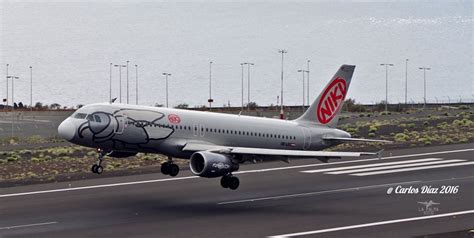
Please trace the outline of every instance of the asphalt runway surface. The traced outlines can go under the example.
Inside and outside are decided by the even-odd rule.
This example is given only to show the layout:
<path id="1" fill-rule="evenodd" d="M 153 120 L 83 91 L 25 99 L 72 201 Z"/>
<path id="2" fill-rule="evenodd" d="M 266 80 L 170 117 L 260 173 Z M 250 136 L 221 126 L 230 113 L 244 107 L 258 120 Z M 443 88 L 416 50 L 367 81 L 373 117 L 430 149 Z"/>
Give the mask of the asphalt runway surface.
<path id="1" fill-rule="evenodd" d="M 462 144 L 386 151 L 381 159 L 369 157 L 339 160 L 325 164 L 312 160 L 298 160 L 291 163 L 273 162 L 242 166 L 239 172 L 234 174 L 240 178 L 240 187 L 236 191 L 220 188 L 219 179 L 208 179 L 191 176 L 189 170 L 183 170 L 176 179 L 156 173 L 152 174 L 122 177 L 95 179 L 62 183 L 35 185 L 0 189 L 0 237 L 235 237 L 417 237 L 427 235 L 431 237 L 448 237 L 448 233 L 470 238 L 474 234 L 468 232 L 474 228 L 474 144 Z M 423 186 L 431 187 L 430 194 L 423 193 Z"/>

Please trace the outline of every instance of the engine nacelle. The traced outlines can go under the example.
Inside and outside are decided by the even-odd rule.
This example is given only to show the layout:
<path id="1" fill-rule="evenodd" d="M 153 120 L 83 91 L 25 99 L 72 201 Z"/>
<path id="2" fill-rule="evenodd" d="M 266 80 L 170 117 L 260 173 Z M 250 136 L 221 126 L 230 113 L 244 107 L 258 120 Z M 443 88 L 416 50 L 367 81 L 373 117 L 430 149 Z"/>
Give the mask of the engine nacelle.
<path id="1" fill-rule="evenodd" d="M 107 156 L 117 158 L 123 158 L 127 157 L 134 156 L 138 153 L 136 152 L 132 152 L 116 151 L 111 151 L 111 152 L 107 154 Z"/>
<path id="2" fill-rule="evenodd" d="M 233 163 L 231 158 L 228 156 L 220 154 L 204 151 L 200 152 L 196 152 L 192 154 L 189 163 L 192 173 L 201 177 L 211 178 L 214 177 L 220 177 L 229 173 L 235 171 L 239 169 L 239 163 Z"/>

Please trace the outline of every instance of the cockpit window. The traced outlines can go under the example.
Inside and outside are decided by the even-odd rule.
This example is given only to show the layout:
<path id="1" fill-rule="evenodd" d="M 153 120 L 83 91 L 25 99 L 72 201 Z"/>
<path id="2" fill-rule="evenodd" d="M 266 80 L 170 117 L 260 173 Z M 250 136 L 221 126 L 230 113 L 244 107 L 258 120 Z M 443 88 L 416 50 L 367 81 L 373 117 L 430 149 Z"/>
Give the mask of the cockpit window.
<path id="1" fill-rule="evenodd" d="M 78 119 L 82 119 L 86 118 L 87 114 L 83 113 L 76 113 L 74 116 L 74 118 Z"/>
<path id="2" fill-rule="evenodd" d="M 87 118 L 88 121 L 94 121 L 94 119 L 92 115 L 88 115 Z"/>
<path id="3" fill-rule="evenodd" d="M 100 123 L 101 121 L 100 117 L 98 115 L 94 115 L 95 121 Z"/>

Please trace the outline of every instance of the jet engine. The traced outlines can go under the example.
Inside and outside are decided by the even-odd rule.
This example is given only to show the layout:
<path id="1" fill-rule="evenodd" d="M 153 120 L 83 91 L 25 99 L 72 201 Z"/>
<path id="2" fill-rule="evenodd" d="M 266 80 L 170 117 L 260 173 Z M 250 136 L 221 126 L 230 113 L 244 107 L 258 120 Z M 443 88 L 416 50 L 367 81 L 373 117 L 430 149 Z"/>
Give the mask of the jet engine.
<path id="1" fill-rule="evenodd" d="M 117 151 L 111 151 L 111 152 L 107 154 L 107 156 L 117 158 L 123 158 L 127 157 L 134 156 L 138 153 L 137 152 L 133 152 Z"/>
<path id="2" fill-rule="evenodd" d="M 239 164 L 232 161 L 231 157 L 226 155 L 209 152 L 205 151 L 197 152 L 192 154 L 189 163 L 192 173 L 201 177 L 211 178 L 216 177 L 220 177 L 228 174 L 239 169 Z"/>

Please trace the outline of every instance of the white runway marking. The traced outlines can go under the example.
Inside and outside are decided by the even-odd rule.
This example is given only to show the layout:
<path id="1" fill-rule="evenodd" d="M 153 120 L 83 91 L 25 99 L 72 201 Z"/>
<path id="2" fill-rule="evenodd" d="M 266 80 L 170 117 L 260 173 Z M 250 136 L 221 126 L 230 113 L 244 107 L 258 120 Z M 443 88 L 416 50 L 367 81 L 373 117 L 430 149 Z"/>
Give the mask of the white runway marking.
<path id="1" fill-rule="evenodd" d="M 281 167 L 262 169 L 258 170 L 254 170 L 235 172 L 234 174 L 248 173 L 263 172 L 277 171 L 279 170 L 294 169 L 311 167 L 315 167 L 333 165 L 353 163 L 361 162 L 374 161 L 390 159 L 406 158 L 422 156 L 431 155 L 443 154 L 456 153 L 463 152 L 474 151 L 474 149 L 461 149 L 459 150 L 442 151 L 414 154 L 394 156 L 393 156 L 378 158 L 364 159 L 347 161 L 333 162 L 321 164 L 322 163 L 314 164 L 303 165 L 293 166 Z"/>
<path id="2" fill-rule="evenodd" d="M 49 190 L 38 191 L 28 192 L 9 194 L 0 195 L 0 198 L 9 197 L 21 196 L 38 194 L 51 193 L 60 192 L 71 191 L 82 190 L 98 188 L 112 187 L 121 186 L 132 185 L 141 184 L 152 183 L 170 181 L 200 178 L 196 176 L 189 176 L 187 177 L 170 178 L 166 179 L 149 180 L 141 181 L 129 182 L 119 183 L 109 184 L 99 185 L 89 186 L 70 188 L 59 189 Z"/>
<path id="3" fill-rule="evenodd" d="M 20 225 L 4 227 L 0 227 L 0 230 L 6 230 L 20 228 L 24 228 L 31 227 L 40 226 L 56 224 L 59 222 L 45 222 L 43 223 L 38 223 L 30 224 Z"/>
<path id="4" fill-rule="evenodd" d="M 361 224 L 348 226 L 338 227 L 326 229 L 316 230 L 303 232 L 284 234 L 283 235 L 269 236 L 269 238 L 280 238 L 293 237 L 310 235 L 323 233 L 354 229 L 375 226 L 406 222 L 422 220 L 433 219 L 445 217 L 456 216 L 474 213 L 474 210 L 467 210 L 461 211 L 441 214 L 426 216 L 418 217 L 414 217 L 401 219 L 382 221 L 378 222 Z"/>
<path id="5" fill-rule="evenodd" d="M 274 171 L 291 169 L 322 166 L 341 164 L 374 161 L 389 159 L 403 158 L 430 155 L 441 154 L 456 153 L 461 152 L 474 151 L 474 149 L 462 149 L 458 150 L 442 151 L 416 154 L 405 155 L 385 157 L 381 158 L 382 159 L 377 158 L 358 160 L 344 161 L 331 163 L 321 164 L 314 164 L 294 166 L 280 167 L 264 169 L 251 170 L 234 172 L 233 174 L 237 174 L 254 173 Z M 91 189 L 100 188 L 131 185 L 151 183 L 161 182 L 183 180 L 200 178 L 196 176 L 189 176 L 187 177 L 183 177 L 162 179 L 150 180 L 139 181 L 108 184 L 99 185 L 87 186 L 72 188 L 68 188 L 48 190 L 37 191 L 17 193 L 7 194 L 0 195 L 0 198 L 20 196 L 50 193 L 71 191 Z"/>
<path id="6" fill-rule="evenodd" d="M 339 171 L 329 172 L 326 174 L 343 174 L 354 173 L 372 171 L 378 171 L 383 170 L 400 168 L 413 167 L 428 165 L 445 164 L 454 162 L 458 162 L 465 161 L 465 160 L 452 159 L 454 160 L 447 160 L 435 161 L 419 163 L 407 164 L 399 165 L 383 166 L 370 168 L 358 169 Z"/>
<path id="7" fill-rule="evenodd" d="M 350 166 L 343 167 L 329 168 L 324 169 L 312 170 L 301 171 L 301 172 L 306 173 L 312 173 L 327 172 L 340 170 L 353 169 L 364 168 L 375 167 L 385 165 L 393 165 L 420 162 L 432 161 L 441 160 L 437 158 L 429 158 L 427 159 L 409 160 L 403 161 L 391 162 L 362 165 Z"/>
<path id="8" fill-rule="evenodd" d="M 426 166 L 411 168 L 397 169 L 391 170 L 377 171 L 373 172 L 359 173 L 352 174 L 350 175 L 359 176 L 365 176 L 374 175 L 385 174 L 402 172 L 411 171 L 422 170 L 440 168 L 451 167 L 467 165 L 474 165 L 474 161 L 470 162 L 467 162 L 450 164 L 438 165 Z"/>
<path id="9" fill-rule="evenodd" d="M 384 184 L 374 185 L 358 187 L 345 188 L 341 189 L 329 190 L 313 192 L 304 193 L 292 194 L 283 195 L 268 197 L 255 198 L 251 199 L 247 199 L 231 201 L 216 203 L 219 205 L 234 204 L 239 203 L 252 202 L 270 200 L 275 200 L 287 198 L 292 198 L 305 196 L 316 195 L 333 193 L 350 191 L 367 189 L 383 187 L 396 185 L 407 184 L 418 183 L 422 181 L 409 181 L 407 182 L 396 183 Z"/>

